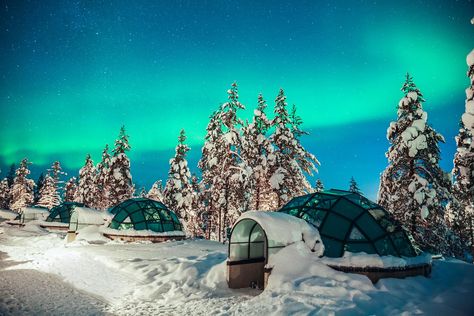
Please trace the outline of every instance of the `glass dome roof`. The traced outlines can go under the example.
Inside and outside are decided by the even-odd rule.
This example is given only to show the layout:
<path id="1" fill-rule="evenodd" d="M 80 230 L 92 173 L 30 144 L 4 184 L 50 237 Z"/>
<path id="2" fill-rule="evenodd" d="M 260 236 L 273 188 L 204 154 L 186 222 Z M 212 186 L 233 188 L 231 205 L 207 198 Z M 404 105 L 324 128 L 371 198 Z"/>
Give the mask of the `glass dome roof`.
<path id="1" fill-rule="evenodd" d="M 75 202 L 65 202 L 61 204 L 52 208 L 49 215 L 46 220 L 48 222 L 56 222 L 69 223 L 70 221 L 70 217 L 71 213 L 77 205 L 79 207 L 84 207 L 84 204 Z"/>
<path id="2" fill-rule="evenodd" d="M 318 228 L 325 247 L 324 255 L 328 257 L 342 257 L 345 251 L 354 252 L 363 252 L 371 254 L 413 257 L 419 253 L 413 245 L 413 239 L 395 219 L 379 205 L 356 193 L 332 189 L 327 191 L 319 192 L 294 198 L 285 205 L 280 211 L 303 219 Z"/>
<path id="3" fill-rule="evenodd" d="M 131 229 L 140 230 L 150 230 L 156 232 L 183 231 L 183 228 L 176 214 L 167 208 L 163 203 L 145 198 L 131 198 L 115 206 L 108 211 L 115 215 L 114 216 L 109 226 L 109 228 L 121 230 Z"/>

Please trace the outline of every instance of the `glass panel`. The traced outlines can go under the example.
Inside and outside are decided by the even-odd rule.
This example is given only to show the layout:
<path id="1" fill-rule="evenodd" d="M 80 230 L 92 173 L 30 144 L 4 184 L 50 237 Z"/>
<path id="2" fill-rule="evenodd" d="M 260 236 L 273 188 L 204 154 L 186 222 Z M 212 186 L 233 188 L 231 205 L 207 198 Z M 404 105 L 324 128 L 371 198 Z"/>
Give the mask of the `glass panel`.
<path id="1" fill-rule="evenodd" d="M 391 237 L 394 244 L 400 254 L 400 255 L 408 257 L 416 256 L 416 254 L 411 244 L 406 236 L 404 232 L 397 232 L 393 234 L 392 233 Z"/>
<path id="2" fill-rule="evenodd" d="M 261 258 L 265 257 L 264 250 L 264 242 L 261 242 L 257 243 L 250 243 L 250 257 L 248 258 Z"/>
<path id="3" fill-rule="evenodd" d="M 129 223 L 121 223 L 118 227 L 119 230 L 122 230 L 133 229 L 133 224 Z"/>
<path id="4" fill-rule="evenodd" d="M 301 217 L 301 218 L 319 228 L 327 212 L 323 210 L 310 209 L 305 212 Z"/>
<path id="5" fill-rule="evenodd" d="M 329 238 L 325 238 L 323 235 L 322 238 L 325 249 L 324 255 L 328 257 L 341 257 L 343 253 L 342 254 L 343 248 L 343 244 L 340 242 Z"/>
<path id="6" fill-rule="evenodd" d="M 335 212 L 351 219 L 355 219 L 358 216 L 364 211 L 364 209 L 352 203 L 348 202 L 345 198 L 341 198 L 334 206 L 332 209 Z"/>
<path id="7" fill-rule="evenodd" d="M 383 237 L 385 238 L 379 240 L 375 242 L 375 246 L 380 255 L 386 256 L 387 255 L 398 256 L 398 255 L 392 245 L 389 237 Z"/>
<path id="8" fill-rule="evenodd" d="M 117 213 L 114 218 L 116 221 L 121 222 L 129 215 L 124 211 L 120 211 L 122 212 Z"/>
<path id="9" fill-rule="evenodd" d="M 145 219 L 143 213 L 141 211 L 137 211 L 137 212 L 131 214 L 130 216 L 132 221 L 135 222 L 140 222 L 145 221 Z"/>
<path id="10" fill-rule="evenodd" d="M 357 226 L 372 240 L 373 240 L 383 235 L 385 232 L 373 218 L 373 217 L 369 215 L 365 212 L 357 221 Z"/>
<path id="11" fill-rule="evenodd" d="M 303 195 L 305 196 L 296 197 L 294 198 L 283 207 L 283 209 L 298 207 L 303 205 L 307 202 L 310 197 L 311 199 L 311 195 Z"/>
<path id="12" fill-rule="evenodd" d="M 174 223 L 172 222 L 162 222 L 164 231 L 166 232 L 167 231 L 173 231 L 175 230 L 174 225 Z"/>
<path id="13" fill-rule="evenodd" d="M 244 243 L 246 244 L 230 244 L 229 251 L 229 259 L 232 261 L 237 261 L 244 260 L 248 259 L 248 243 Z"/>
<path id="14" fill-rule="evenodd" d="M 114 229 L 118 229 L 119 225 L 120 225 L 117 221 L 113 220 L 112 219 L 110 226 L 110 228 Z"/>
<path id="15" fill-rule="evenodd" d="M 148 222 L 148 229 L 149 229 L 155 232 L 162 232 L 162 226 L 160 222 Z"/>
<path id="16" fill-rule="evenodd" d="M 265 236 L 264 232 L 262 228 L 258 223 L 253 230 L 251 235 L 250 238 L 250 242 L 260 241 L 263 242 L 265 241 Z"/>
<path id="17" fill-rule="evenodd" d="M 172 215 L 171 215 L 172 213 L 170 212 L 166 212 L 168 211 L 162 210 L 160 208 L 159 213 L 160 211 L 160 216 L 163 220 L 170 221 L 172 220 Z"/>
<path id="18" fill-rule="evenodd" d="M 321 227 L 321 233 L 341 240 L 345 240 L 344 239 L 351 225 L 349 221 L 333 213 L 329 213 L 325 221 Z"/>
<path id="19" fill-rule="evenodd" d="M 348 242 L 345 247 L 345 250 L 349 252 L 355 253 L 356 252 L 364 252 L 368 254 L 375 254 L 376 252 L 374 247 L 369 243 L 356 243 Z"/>
<path id="20" fill-rule="evenodd" d="M 135 223 L 134 225 L 134 229 L 137 230 L 146 230 L 147 228 L 146 224 L 145 222 L 141 222 L 139 223 Z"/>
<path id="21" fill-rule="evenodd" d="M 254 220 L 248 219 L 243 219 L 237 223 L 232 232 L 231 238 L 230 242 L 248 242 L 249 238 L 249 235 L 251 230 L 256 223 Z"/>
<path id="22" fill-rule="evenodd" d="M 351 231 L 349 238 L 349 240 L 360 240 L 362 241 L 367 239 L 365 237 L 356 226 L 354 226 Z"/>

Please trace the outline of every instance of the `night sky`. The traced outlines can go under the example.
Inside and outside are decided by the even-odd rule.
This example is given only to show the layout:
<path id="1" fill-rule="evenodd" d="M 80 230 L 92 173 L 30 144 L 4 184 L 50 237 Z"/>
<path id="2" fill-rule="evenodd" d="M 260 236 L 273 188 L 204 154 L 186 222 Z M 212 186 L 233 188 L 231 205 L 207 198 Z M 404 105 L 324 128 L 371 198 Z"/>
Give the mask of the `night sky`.
<path id="1" fill-rule="evenodd" d="M 470 23 L 474 10 L 472 1 L 117 1 L 0 1 L 0 177 L 4 177 L 10 164 L 26 156 L 34 163 L 32 170 L 34 179 L 55 160 L 59 160 L 72 176 L 76 174 L 89 152 L 97 163 L 105 143 L 112 145 L 122 124 L 126 125 L 131 144 L 132 175 L 137 186 L 149 186 L 157 179 L 165 179 L 180 129 L 185 128 L 191 150 L 189 160 L 195 172 L 209 115 L 227 98 L 226 91 L 234 81 L 238 82 L 240 99 L 248 109 L 240 115 L 247 119 L 256 105 L 258 93 L 263 93 L 271 112 L 279 87 L 285 88 L 288 104 L 296 104 L 308 135 L 301 141 L 322 163 L 319 176 L 327 187 L 347 188 L 350 177 L 354 176 L 367 196 L 374 198 L 378 187 L 379 175 L 386 165 L 385 153 L 388 147 L 385 133 L 390 121 L 396 119 L 396 110 L 405 73 L 410 72 L 427 100 L 423 107 L 429 113 L 429 123 L 446 137 L 446 144 L 442 145 L 442 168 L 451 170 L 459 118 L 464 109 L 464 91 L 468 84 L 465 57 L 474 46 L 474 27 Z"/>

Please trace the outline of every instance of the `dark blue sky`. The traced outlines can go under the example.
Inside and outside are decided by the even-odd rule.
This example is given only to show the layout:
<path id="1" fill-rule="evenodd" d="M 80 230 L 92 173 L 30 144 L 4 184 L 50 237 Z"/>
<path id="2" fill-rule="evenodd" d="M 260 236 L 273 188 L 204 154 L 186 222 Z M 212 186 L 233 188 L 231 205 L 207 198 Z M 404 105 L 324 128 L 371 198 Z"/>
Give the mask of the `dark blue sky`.
<path id="1" fill-rule="evenodd" d="M 442 146 L 442 167 L 450 171 L 455 148 L 454 140 L 460 115 L 464 107 L 464 90 L 467 85 L 465 57 L 474 44 L 474 28 L 469 22 L 474 12 L 472 1 L 238 1 L 20 1 L 0 0 L 0 177 L 4 176 L 7 166 L 27 155 L 33 162 L 34 178 L 55 160 L 60 160 L 71 175 L 75 174 L 89 152 L 98 163 L 103 146 L 113 142 L 122 124 L 126 125 L 131 141 L 132 173 L 136 184 L 149 186 L 158 178 L 165 179 L 179 130 L 186 128 L 191 148 L 190 163 L 195 171 L 209 115 L 226 99 L 226 91 L 233 81 L 238 81 L 241 100 L 248 109 L 240 114 L 245 118 L 251 115 L 258 93 L 263 93 L 271 108 L 279 87 L 285 88 L 290 104 L 296 104 L 310 134 L 302 141 L 322 162 L 319 176 L 328 187 L 347 188 L 350 177 L 354 176 L 368 196 L 375 197 L 380 173 L 386 165 L 384 154 L 389 146 L 384 135 L 390 121 L 396 118 L 396 106 L 401 96 L 400 89 L 405 72 L 409 71 L 426 97 L 425 109 L 429 114 L 429 123 L 446 137 L 446 144 Z"/>

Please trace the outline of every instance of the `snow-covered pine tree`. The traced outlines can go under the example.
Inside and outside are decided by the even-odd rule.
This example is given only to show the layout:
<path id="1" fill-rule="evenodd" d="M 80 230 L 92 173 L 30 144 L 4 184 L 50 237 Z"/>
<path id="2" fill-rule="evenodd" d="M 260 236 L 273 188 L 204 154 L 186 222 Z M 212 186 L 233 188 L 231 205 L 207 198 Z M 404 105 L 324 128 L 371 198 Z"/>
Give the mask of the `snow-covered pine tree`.
<path id="1" fill-rule="evenodd" d="M 203 208 L 201 202 L 201 187 L 198 179 L 196 175 L 192 173 L 190 187 L 191 188 L 192 196 L 191 209 L 189 213 L 189 217 L 187 223 L 187 228 L 190 235 L 195 237 L 203 235 L 203 226 L 201 220 L 201 213 Z"/>
<path id="2" fill-rule="evenodd" d="M 466 59 L 468 66 L 468 70 L 467 75 L 470 80 L 470 85 L 466 90 L 465 111 L 461 117 L 459 133 L 456 137 L 457 150 L 454 157 L 454 167 L 452 173 L 454 178 L 453 191 L 454 200 L 448 209 L 450 226 L 459 236 L 463 244 L 472 248 L 474 247 L 474 49 L 468 55 Z"/>
<path id="3" fill-rule="evenodd" d="M 111 188 L 110 179 L 110 171 L 111 159 L 108 151 L 109 151 L 107 143 L 102 153 L 102 158 L 101 162 L 97 165 L 96 170 L 97 168 L 97 174 L 95 180 L 96 185 L 98 192 L 95 208 L 102 210 L 105 210 L 111 206 L 111 204 L 109 200 L 109 196 Z"/>
<path id="4" fill-rule="evenodd" d="M 44 181 L 41 189 L 39 193 L 40 197 L 38 201 L 38 206 L 44 207 L 50 209 L 62 203 L 60 192 L 60 185 L 63 181 L 60 181 L 60 176 L 65 174 L 62 170 L 61 166 L 59 161 L 55 161 L 51 167 L 48 171 L 49 173 L 44 177 Z"/>
<path id="5" fill-rule="evenodd" d="M 26 207 L 32 205 L 34 198 L 34 187 L 35 185 L 34 180 L 27 178 L 30 173 L 28 166 L 32 163 L 26 158 L 21 161 L 19 168 L 16 170 L 11 192 L 10 209 L 19 213 Z"/>
<path id="6" fill-rule="evenodd" d="M 142 187 L 139 192 L 138 195 L 138 197 L 142 198 L 146 198 L 147 194 L 147 192 L 145 188 L 146 187 Z"/>
<path id="7" fill-rule="evenodd" d="M 353 178 L 355 177 L 351 177 L 349 184 L 350 184 L 349 187 L 349 191 L 354 193 L 361 194 L 362 194 L 355 179 Z"/>
<path id="8" fill-rule="evenodd" d="M 8 209 L 10 204 L 11 195 L 10 191 L 11 191 L 8 184 L 8 180 L 9 179 L 5 178 L 4 179 L 0 181 L 0 209 Z"/>
<path id="9" fill-rule="evenodd" d="M 86 157 L 85 164 L 79 171 L 79 182 L 78 186 L 74 200 L 76 202 L 82 203 L 89 207 L 93 207 L 95 205 L 97 197 L 97 188 L 95 184 L 96 169 L 89 153 Z"/>
<path id="10" fill-rule="evenodd" d="M 302 135 L 299 127 L 301 120 L 297 121 L 296 117 L 290 117 L 287 110 L 286 97 L 282 88 L 275 100 L 275 106 L 274 110 L 275 116 L 273 123 L 275 130 L 270 138 L 274 146 L 274 157 L 268 157 L 276 162 L 271 168 L 272 175 L 270 179 L 270 184 L 278 198 L 276 204 L 273 208 L 279 208 L 285 203 L 293 197 L 300 195 L 311 190 L 311 187 L 306 178 L 303 172 L 310 174 L 314 170 L 316 170 L 315 164 L 320 164 L 313 155 L 307 152 L 299 142 L 298 135 Z"/>
<path id="11" fill-rule="evenodd" d="M 446 225 L 444 219 L 444 211 L 449 198 L 450 180 L 439 166 L 440 155 L 438 143 L 444 141 L 443 137 L 427 124 L 427 113 L 422 109 L 423 96 L 414 83 L 412 78 L 408 73 L 402 89 L 404 96 L 398 104 L 398 117 L 396 122 L 392 122 L 387 131 L 387 137 L 391 145 L 386 155 L 388 159 L 389 164 L 382 174 L 378 202 L 399 220 L 406 225 L 422 249 L 436 253 L 449 253 L 449 248 L 446 241 Z"/>
<path id="12" fill-rule="evenodd" d="M 146 197 L 153 200 L 160 202 L 163 202 L 163 191 L 162 182 L 160 179 L 153 184 L 151 188 L 148 192 Z"/>
<path id="13" fill-rule="evenodd" d="M 206 236 L 210 239 L 219 239 L 219 220 L 217 204 L 219 193 L 213 185 L 220 173 L 222 167 L 218 165 L 218 157 L 220 157 L 218 143 L 223 133 L 221 124 L 219 111 L 215 111 L 210 117 L 210 120 L 206 128 L 205 144 L 202 149 L 202 156 L 198 163 L 198 167 L 200 168 L 202 177 L 202 187 L 200 197 L 201 202 L 205 209 L 204 214 L 207 221 L 204 228 Z"/>
<path id="14" fill-rule="evenodd" d="M 76 177 L 72 177 L 66 182 L 64 196 L 64 201 L 67 202 L 73 202 L 77 193 L 78 186 L 77 185 L 77 181 Z"/>
<path id="15" fill-rule="evenodd" d="M 40 198 L 40 192 L 44 184 L 45 177 L 44 173 L 41 173 L 36 182 L 36 185 L 34 191 L 34 204 L 37 204 Z"/>
<path id="16" fill-rule="evenodd" d="M 7 178 L 8 184 L 10 189 L 12 188 L 15 176 L 16 176 L 16 167 L 14 163 L 10 165 L 10 168 L 6 178 Z"/>
<path id="17" fill-rule="evenodd" d="M 257 107 L 254 111 L 253 121 L 242 128 L 242 157 L 253 171 L 248 180 L 254 194 L 250 198 L 250 209 L 267 211 L 272 209 L 272 197 L 273 191 L 270 185 L 270 177 L 271 175 L 269 167 L 274 164 L 274 161 L 269 161 L 269 157 L 275 157 L 273 154 L 273 147 L 269 139 L 266 135 L 271 125 L 271 121 L 266 117 L 265 110 L 267 105 L 261 94 L 258 97 Z"/>
<path id="18" fill-rule="evenodd" d="M 130 149 L 128 138 L 124 126 L 122 126 L 118 138 L 115 142 L 115 147 L 113 151 L 113 156 L 110 163 L 109 174 L 110 187 L 109 194 L 109 201 L 111 207 L 133 196 L 134 188 L 130 171 L 130 161 L 126 154 Z"/>
<path id="19" fill-rule="evenodd" d="M 179 217 L 183 219 L 187 223 L 190 216 L 189 214 L 191 210 L 192 198 L 192 190 L 190 186 L 190 181 L 191 175 L 186 158 L 186 154 L 191 149 L 185 144 L 186 138 L 184 129 L 182 129 L 178 138 L 178 143 L 175 150 L 175 156 L 170 161 L 170 168 L 168 174 L 168 179 L 164 191 L 164 202 L 169 208 L 177 213 Z"/>
<path id="20" fill-rule="evenodd" d="M 324 185 L 320 179 L 317 179 L 314 189 L 316 192 L 320 192 L 324 191 Z"/>

